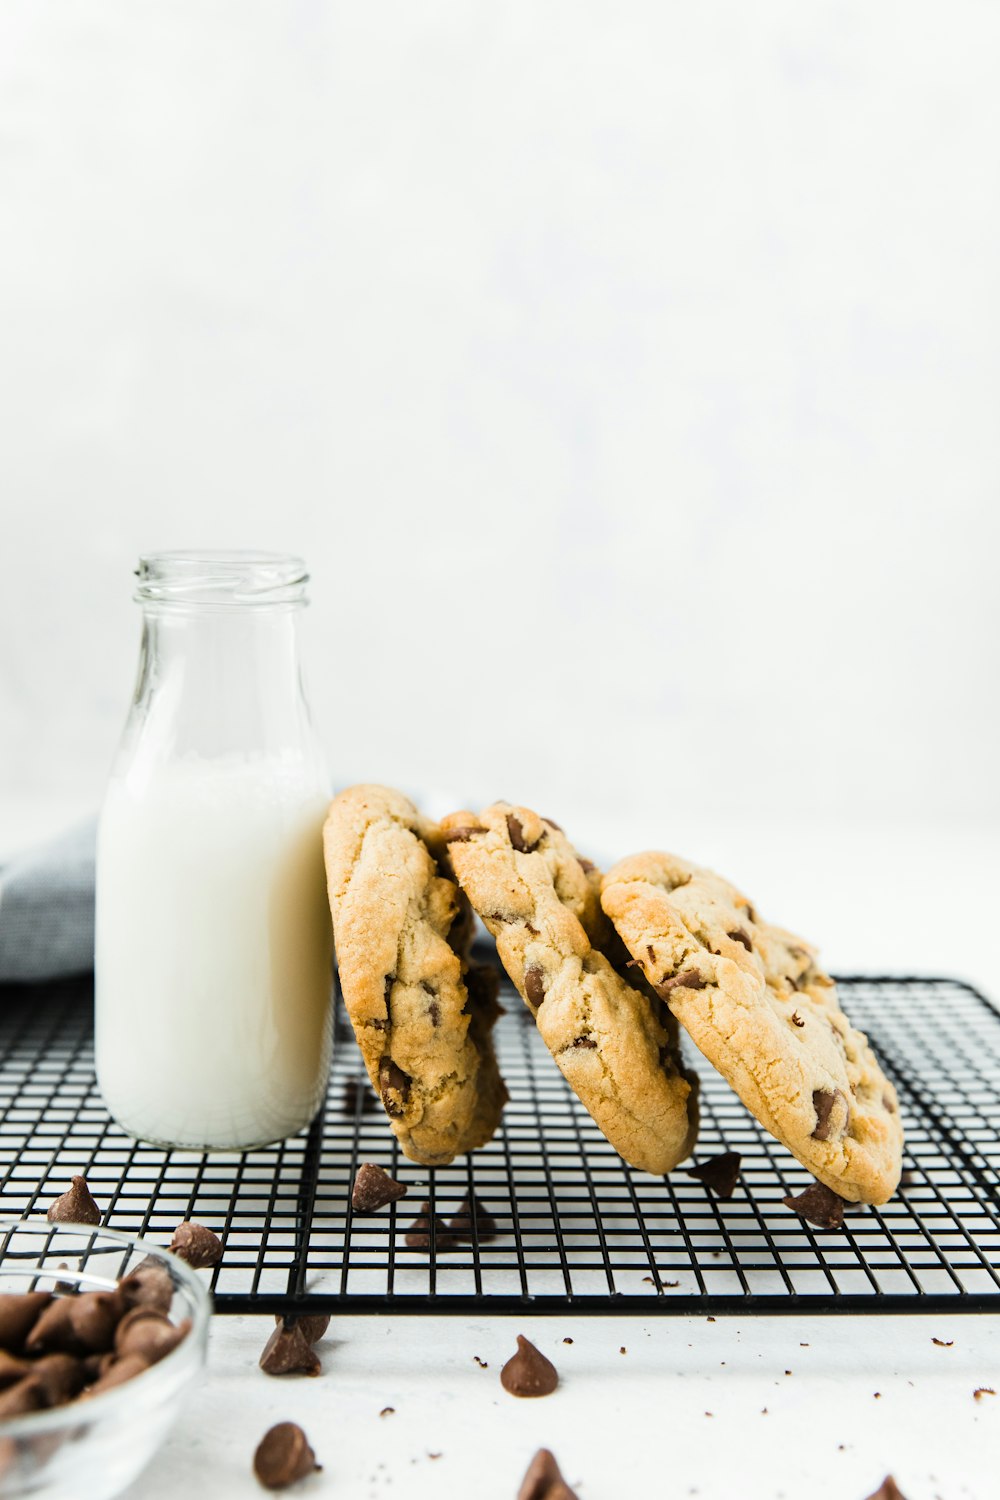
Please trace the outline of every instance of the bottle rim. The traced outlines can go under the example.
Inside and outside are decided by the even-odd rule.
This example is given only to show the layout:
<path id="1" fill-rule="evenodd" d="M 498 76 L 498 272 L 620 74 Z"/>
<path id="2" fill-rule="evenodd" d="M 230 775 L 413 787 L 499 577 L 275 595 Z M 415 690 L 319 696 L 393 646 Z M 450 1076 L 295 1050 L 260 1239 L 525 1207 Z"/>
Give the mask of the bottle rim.
<path id="1" fill-rule="evenodd" d="M 304 560 L 293 554 L 247 549 L 174 549 L 140 554 L 135 572 L 137 581 L 134 598 L 140 603 L 191 608 L 262 607 L 305 603 L 305 589 L 309 576 Z"/>

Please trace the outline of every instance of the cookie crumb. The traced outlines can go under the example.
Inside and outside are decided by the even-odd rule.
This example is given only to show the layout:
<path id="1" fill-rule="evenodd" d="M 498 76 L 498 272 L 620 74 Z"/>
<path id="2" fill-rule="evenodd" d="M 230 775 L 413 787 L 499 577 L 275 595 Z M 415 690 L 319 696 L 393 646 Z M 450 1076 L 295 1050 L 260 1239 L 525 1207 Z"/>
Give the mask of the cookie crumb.
<path id="1" fill-rule="evenodd" d="M 480 1368 L 484 1369 L 488 1368 L 488 1362 L 481 1359 L 478 1355 L 474 1355 L 473 1360 Z"/>
<path id="2" fill-rule="evenodd" d="M 973 1393 L 975 1400 L 980 1401 L 984 1395 L 996 1396 L 996 1392 L 993 1388 L 987 1387 L 978 1387 Z"/>
<path id="3" fill-rule="evenodd" d="M 569 1337 L 564 1337 L 562 1341 L 565 1344 L 570 1345 L 574 1342 L 573 1338 Z"/>
<path id="4" fill-rule="evenodd" d="M 379 1413 L 380 1417 L 384 1417 L 391 1414 L 395 1414 L 395 1408 L 391 1406 L 385 1406 Z"/>
<path id="5" fill-rule="evenodd" d="M 939 1347 L 952 1347 L 954 1343 L 954 1340 L 943 1341 L 933 1336 L 932 1343 Z"/>
<path id="6" fill-rule="evenodd" d="M 621 1346 L 619 1351 L 621 1355 L 625 1355 L 627 1352 L 626 1346 Z"/>
<path id="7" fill-rule="evenodd" d="M 713 1315 L 708 1315 L 706 1319 L 707 1322 L 713 1323 L 717 1320 Z"/>

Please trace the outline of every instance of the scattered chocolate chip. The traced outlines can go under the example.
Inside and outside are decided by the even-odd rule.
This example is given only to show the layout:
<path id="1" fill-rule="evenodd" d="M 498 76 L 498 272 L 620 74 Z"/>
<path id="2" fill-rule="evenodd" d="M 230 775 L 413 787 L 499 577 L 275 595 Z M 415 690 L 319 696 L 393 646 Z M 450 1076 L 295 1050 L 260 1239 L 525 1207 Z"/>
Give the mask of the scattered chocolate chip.
<path id="1" fill-rule="evenodd" d="M 752 951 L 752 940 L 744 929 L 738 928 L 727 933 L 727 937 L 732 941 L 742 944 L 747 951 Z"/>
<path id="2" fill-rule="evenodd" d="M 136 1307 L 125 1314 L 114 1333 L 114 1350 L 119 1357 L 138 1356 L 148 1365 L 156 1364 L 181 1343 L 190 1331 L 191 1322 L 188 1318 L 176 1326 L 165 1315 L 150 1307 Z"/>
<path id="3" fill-rule="evenodd" d="M 253 1469 L 260 1484 L 269 1489 L 283 1489 L 321 1468 L 303 1430 L 297 1424 L 285 1421 L 274 1426 L 263 1437 L 254 1454 Z"/>
<path id="4" fill-rule="evenodd" d="M 354 1078 L 348 1078 L 344 1084 L 341 1103 L 343 1113 L 350 1115 L 372 1113 L 375 1108 L 375 1098 L 367 1084 Z"/>
<path id="5" fill-rule="evenodd" d="M 488 1368 L 488 1362 L 481 1359 L 478 1355 L 474 1355 L 473 1360 L 480 1368 L 484 1369 Z"/>
<path id="6" fill-rule="evenodd" d="M 42 1409 L 47 1404 L 43 1384 L 32 1376 L 28 1376 L 9 1388 L 0 1395 L 0 1419 L 4 1420 Z"/>
<path id="7" fill-rule="evenodd" d="M 517 1335 L 518 1350 L 503 1366 L 500 1374 L 501 1384 L 510 1394 L 520 1397 L 535 1397 L 548 1395 L 556 1389 L 559 1377 L 554 1365 L 525 1337 Z"/>
<path id="8" fill-rule="evenodd" d="M 301 1328 L 294 1324 L 290 1327 L 278 1325 L 269 1338 L 260 1356 L 259 1365 L 263 1372 L 273 1376 L 296 1374 L 315 1376 L 321 1372 L 320 1360 L 311 1347 Z"/>
<path id="9" fill-rule="evenodd" d="M 164 1314 L 170 1311 L 174 1293 L 173 1281 L 167 1268 L 153 1257 L 149 1255 L 124 1278 L 119 1282 L 118 1293 L 121 1301 L 126 1310 L 139 1307 L 148 1308 Z"/>
<path id="10" fill-rule="evenodd" d="M 40 1314 L 53 1301 L 51 1292 L 36 1292 L 0 1294 L 0 1346 L 9 1351 L 16 1351 L 22 1347 Z"/>
<path id="11" fill-rule="evenodd" d="M 330 1315 L 308 1314 L 298 1316 L 277 1314 L 275 1318 L 275 1325 L 282 1325 L 287 1328 L 297 1327 L 310 1345 L 316 1345 L 325 1335 L 330 1325 Z"/>
<path id="12" fill-rule="evenodd" d="M 51 1222 L 69 1222 L 93 1225 L 99 1225 L 101 1221 L 101 1211 L 92 1196 L 83 1175 L 72 1176 L 71 1187 L 49 1206 L 46 1218 Z"/>
<path id="13" fill-rule="evenodd" d="M 840 1090 L 817 1089 L 813 1091 L 812 1102 L 817 1117 L 815 1126 L 811 1134 L 813 1139 L 825 1141 L 843 1133 L 849 1112 L 846 1098 Z M 845 1118 L 844 1123 L 840 1125 L 834 1120 L 833 1116 L 838 1100 L 844 1104 Z"/>
<path id="14" fill-rule="evenodd" d="M 522 825 L 517 817 L 513 814 L 508 814 L 506 820 L 510 841 L 513 848 L 519 852 L 532 852 L 537 846 L 539 841 L 530 842 L 525 839 Z"/>
<path id="15" fill-rule="evenodd" d="M 395 1414 L 395 1408 L 386 1405 L 379 1413 L 380 1417 L 384 1417 L 391 1414 Z"/>
<path id="16" fill-rule="evenodd" d="M 433 1217 L 434 1242 L 437 1250 L 447 1249 L 453 1246 L 455 1242 L 446 1225 L 438 1214 L 432 1214 L 429 1200 L 425 1200 L 417 1217 L 405 1237 L 405 1244 L 412 1249 L 426 1250 L 431 1248 L 431 1223 Z"/>
<path id="17" fill-rule="evenodd" d="M 80 1350 L 70 1319 L 73 1298 L 66 1296 L 53 1301 L 41 1313 L 27 1337 L 26 1348 L 29 1353 L 62 1352 L 91 1352 Z"/>
<path id="18" fill-rule="evenodd" d="M 175 1230 L 168 1249 L 195 1269 L 213 1267 L 222 1259 L 223 1247 L 221 1240 L 215 1233 L 205 1226 L 193 1221 L 184 1221 Z"/>
<path id="19" fill-rule="evenodd" d="M 571 1345 L 575 1342 L 572 1337 L 564 1337 L 562 1341 L 565 1344 Z"/>
<path id="20" fill-rule="evenodd" d="M 121 1316 L 121 1303 L 116 1294 L 103 1292 L 87 1292 L 65 1299 L 69 1306 L 69 1324 L 81 1353 L 101 1353 L 111 1348 L 114 1340 L 116 1327 Z"/>
<path id="21" fill-rule="evenodd" d="M 867 1500 L 907 1500 L 890 1474 L 884 1480 L 877 1490 L 869 1496 Z"/>
<path id="22" fill-rule="evenodd" d="M 973 1394 L 975 1400 L 980 1401 L 985 1395 L 995 1396 L 996 1392 L 994 1388 L 986 1387 L 978 1387 Z"/>
<path id="23" fill-rule="evenodd" d="M 353 1209 L 360 1213 L 374 1213 L 388 1204 L 399 1200 L 407 1194 L 407 1187 L 393 1178 L 375 1163 L 363 1163 L 358 1170 L 353 1187 L 351 1200 Z"/>
<path id="24" fill-rule="evenodd" d="M 457 1241 L 476 1241 L 480 1243 L 496 1239 L 498 1235 L 498 1227 L 494 1217 L 478 1197 L 467 1194 L 463 1199 L 456 1213 L 447 1226 L 450 1236 Z"/>
<path id="25" fill-rule="evenodd" d="M 446 844 L 469 841 L 476 834 L 485 831 L 481 826 L 464 825 L 445 830 L 443 837 Z"/>
<path id="26" fill-rule="evenodd" d="M 627 1352 L 626 1346 L 621 1346 L 619 1351 L 621 1355 L 625 1355 Z"/>
<path id="27" fill-rule="evenodd" d="M 106 1364 L 104 1371 L 96 1382 L 87 1388 L 81 1395 L 82 1400 L 122 1384 L 145 1372 L 148 1367 L 147 1362 L 135 1353 L 119 1359 L 115 1359 Z"/>
<path id="28" fill-rule="evenodd" d="M 671 991 L 677 988 L 686 988 L 694 990 L 698 990 L 705 987 L 705 981 L 695 969 L 689 969 L 671 977 L 666 975 L 654 988 L 661 998 L 665 998 Z"/>
<path id="29" fill-rule="evenodd" d="M 811 1223 L 822 1229 L 837 1229 L 842 1226 L 845 1206 L 845 1201 L 824 1184 L 816 1182 L 797 1196 L 786 1196 L 782 1201 L 784 1205 Z"/>
<path id="30" fill-rule="evenodd" d="M 78 1394 L 85 1383 L 86 1375 L 83 1362 L 65 1353 L 54 1353 L 44 1356 L 33 1363 L 33 1376 L 41 1385 L 46 1405 L 52 1407 L 66 1404 Z"/>
<path id="31" fill-rule="evenodd" d="M 526 999 L 533 1007 L 539 1007 L 545 998 L 544 971 L 540 966 L 532 964 L 527 966 L 524 975 L 524 986 Z"/>
<path id="32" fill-rule="evenodd" d="M 566 1483 L 553 1454 L 548 1449 L 538 1449 L 531 1461 L 518 1491 L 517 1500 L 577 1500 L 577 1496 Z"/>
<path id="33" fill-rule="evenodd" d="M 791 1023 L 797 1027 L 801 1028 L 805 1026 L 805 1022 L 797 1010 L 792 1012 L 790 1017 Z"/>
<path id="34" fill-rule="evenodd" d="M 0 1348 L 0 1389 L 5 1389 L 14 1384 L 32 1371 L 35 1367 L 35 1362 L 18 1356 Z"/>
<path id="35" fill-rule="evenodd" d="M 411 1078 L 388 1055 L 381 1059 L 379 1070 L 380 1093 L 386 1113 L 392 1118 L 400 1118 L 404 1115 L 409 1096 Z"/>
<path id="36" fill-rule="evenodd" d="M 731 1198 L 739 1177 L 741 1162 L 741 1153 L 734 1151 L 726 1151 L 710 1158 L 690 1169 L 686 1169 L 687 1174 L 699 1180 L 719 1197 L 725 1199 Z"/>

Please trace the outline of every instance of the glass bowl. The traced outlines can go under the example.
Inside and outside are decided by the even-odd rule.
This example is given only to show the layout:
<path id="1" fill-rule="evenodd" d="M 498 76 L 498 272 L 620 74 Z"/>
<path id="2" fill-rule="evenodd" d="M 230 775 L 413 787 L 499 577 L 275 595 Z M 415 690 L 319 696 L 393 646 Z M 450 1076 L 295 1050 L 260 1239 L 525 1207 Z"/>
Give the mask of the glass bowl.
<path id="1" fill-rule="evenodd" d="M 149 1256 L 169 1273 L 174 1291 L 169 1317 L 176 1323 L 190 1317 L 192 1326 L 187 1336 L 165 1358 L 119 1386 L 69 1404 L 0 1421 L 0 1500 L 29 1496 L 53 1500 L 108 1500 L 122 1491 L 147 1464 L 173 1424 L 204 1365 L 211 1304 L 208 1291 L 190 1267 L 158 1245 L 99 1227 L 25 1219 L 0 1218 L 0 1289 L 1 1293 L 32 1291 L 88 1291 L 113 1290 L 118 1280 Z"/>

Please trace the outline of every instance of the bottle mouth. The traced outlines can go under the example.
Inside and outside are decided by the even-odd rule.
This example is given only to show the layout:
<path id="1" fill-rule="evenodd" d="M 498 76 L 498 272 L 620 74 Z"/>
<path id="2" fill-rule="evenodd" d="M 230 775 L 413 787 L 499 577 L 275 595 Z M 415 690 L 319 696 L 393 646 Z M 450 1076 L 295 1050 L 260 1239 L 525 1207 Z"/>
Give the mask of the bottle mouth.
<path id="1" fill-rule="evenodd" d="M 263 551 L 202 549 L 161 551 L 141 555 L 135 573 L 137 580 L 135 597 L 138 602 L 191 607 L 256 607 L 305 603 L 305 588 L 309 575 L 303 559 L 293 555 Z"/>

